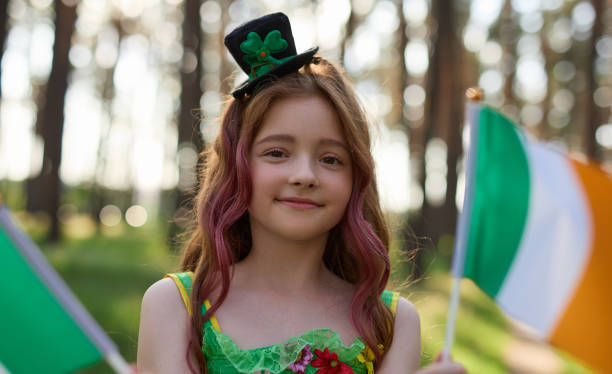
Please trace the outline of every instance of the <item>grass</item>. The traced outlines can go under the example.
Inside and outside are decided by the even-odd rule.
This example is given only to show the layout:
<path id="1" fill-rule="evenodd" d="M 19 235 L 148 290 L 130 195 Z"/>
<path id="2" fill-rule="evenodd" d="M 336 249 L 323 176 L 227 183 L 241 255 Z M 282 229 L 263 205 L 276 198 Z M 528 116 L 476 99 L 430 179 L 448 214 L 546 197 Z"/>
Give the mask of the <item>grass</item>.
<path id="1" fill-rule="evenodd" d="M 123 356 L 130 362 L 136 361 L 137 341 L 141 298 L 148 286 L 163 277 L 164 273 L 174 271 L 178 262 L 178 256 L 169 253 L 166 243 L 166 225 L 151 222 L 140 228 L 132 228 L 124 225 L 99 231 L 86 218 L 77 216 L 63 229 L 67 235 L 60 243 L 52 245 L 41 244 L 44 253 L 86 307 L 118 346 Z M 507 361 L 508 347 L 517 341 L 511 332 L 511 326 L 493 302 L 468 280 L 462 280 L 461 301 L 456 325 L 455 342 L 452 353 L 453 358 L 463 364 L 470 373 L 497 373 L 520 372 L 510 366 Z M 431 258 L 427 276 L 403 289 L 401 293 L 412 301 L 420 312 L 422 331 L 422 365 L 430 363 L 442 349 L 446 321 L 451 280 L 447 272 L 448 263 L 439 258 Z M 588 371 L 566 355 L 552 354 L 560 364 L 555 371 L 540 371 L 536 372 L 583 373 Z M 44 226 L 30 216 L 18 215 L 19 220 L 33 238 L 40 240 L 44 234 Z M 409 266 L 400 260 L 397 248 L 393 247 L 391 253 L 395 283 L 405 278 Z M 88 374 L 112 373 L 110 366 L 102 362 L 77 373 Z"/>

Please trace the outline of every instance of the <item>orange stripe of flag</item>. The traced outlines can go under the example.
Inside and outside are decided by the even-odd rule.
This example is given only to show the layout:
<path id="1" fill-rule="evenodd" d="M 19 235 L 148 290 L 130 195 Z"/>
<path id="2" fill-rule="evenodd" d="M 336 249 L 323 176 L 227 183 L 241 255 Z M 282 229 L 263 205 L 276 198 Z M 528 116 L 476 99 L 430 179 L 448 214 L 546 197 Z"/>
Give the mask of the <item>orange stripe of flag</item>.
<path id="1" fill-rule="evenodd" d="M 612 351 L 610 347 L 612 342 L 612 291 L 610 287 L 612 283 L 612 177 L 605 173 L 598 167 L 592 164 L 586 164 L 572 160 L 573 167 L 582 184 L 591 211 L 592 229 L 592 237 L 591 254 L 581 280 L 562 317 L 552 335 L 550 341 L 561 348 L 566 350 L 589 365 L 603 372 L 612 373 Z"/>

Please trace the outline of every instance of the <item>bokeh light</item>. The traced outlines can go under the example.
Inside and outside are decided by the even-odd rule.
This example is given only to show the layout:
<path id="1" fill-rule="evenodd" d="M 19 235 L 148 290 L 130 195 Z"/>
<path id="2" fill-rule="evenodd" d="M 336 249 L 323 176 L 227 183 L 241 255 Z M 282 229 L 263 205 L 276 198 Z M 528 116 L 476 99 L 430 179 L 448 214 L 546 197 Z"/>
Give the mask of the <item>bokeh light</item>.
<path id="1" fill-rule="evenodd" d="M 100 211 L 99 216 L 100 222 L 106 226 L 112 227 L 117 225 L 121 222 L 122 216 L 121 210 L 117 206 L 113 205 L 105 205 Z"/>
<path id="2" fill-rule="evenodd" d="M 147 221 L 148 216 L 145 208 L 139 205 L 132 205 L 126 210 L 125 217 L 126 222 L 131 226 L 136 227 L 140 227 L 144 225 Z"/>

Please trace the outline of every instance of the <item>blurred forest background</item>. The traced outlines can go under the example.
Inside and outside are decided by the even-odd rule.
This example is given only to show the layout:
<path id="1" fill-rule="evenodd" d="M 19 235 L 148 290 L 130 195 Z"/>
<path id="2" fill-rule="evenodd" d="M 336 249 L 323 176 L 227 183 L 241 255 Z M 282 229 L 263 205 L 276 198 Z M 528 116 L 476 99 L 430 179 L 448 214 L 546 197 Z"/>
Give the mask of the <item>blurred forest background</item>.
<path id="1" fill-rule="evenodd" d="M 612 0 L 205 0 L 0 0 L 0 194 L 25 228 L 130 360 L 135 360 L 140 298 L 148 285 L 176 267 L 178 254 L 175 236 L 185 228 L 174 220 L 188 216 L 190 191 L 197 187 L 196 169 L 203 160 L 197 155 L 211 143 L 218 127 L 217 118 L 231 88 L 246 78 L 223 47 L 223 36 L 242 22 L 269 12 L 284 11 L 291 20 L 298 52 L 319 44 L 321 55 L 344 64 L 372 121 L 378 183 L 393 233 L 394 282 L 404 282 L 409 274 L 419 282 L 402 290 L 415 302 L 423 320 L 423 362 L 429 362 L 441 348 L 449 284 L 448 271 L 457 214 L 463 197 L 463 116 L 465 88 L 476 85 L 484 89 L 485 101 L 526 127 L 533 134 L 581 157 L 595 158 L 612 170 Z M 588 371 L 563 354 L 532 341 L 523 328 L 504 318 L 492 303 L 469 282 L 465 281 L 454 356 L 475 373 L 547 373 Z M 403 261 L 411 250 L 418 247 L 414 265 Z M 110 372 L 102 363 L 84 373 Z"/>

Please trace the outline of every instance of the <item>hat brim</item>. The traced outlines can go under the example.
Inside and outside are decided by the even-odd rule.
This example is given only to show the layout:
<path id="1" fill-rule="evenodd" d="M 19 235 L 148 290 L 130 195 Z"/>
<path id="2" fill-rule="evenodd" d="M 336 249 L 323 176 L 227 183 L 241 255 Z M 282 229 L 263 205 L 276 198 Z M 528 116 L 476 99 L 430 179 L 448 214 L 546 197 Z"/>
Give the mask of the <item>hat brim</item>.
<path id="1" fill-rule="evenodd" d="M 257 87 L 265 82 L 272 81 L 288 74 L 296 72 L 307 63 L 311 61 L 315 53 L 318 51 L 319 47 L 314 47 L 300 54 L 299 54 L 282 64 L 277 66 L 268 72 L 252 80 L 247 80 L 238 86 L 231 94 L 236 98 L 241 98 L 246 94 L 251 95 Z"/>

